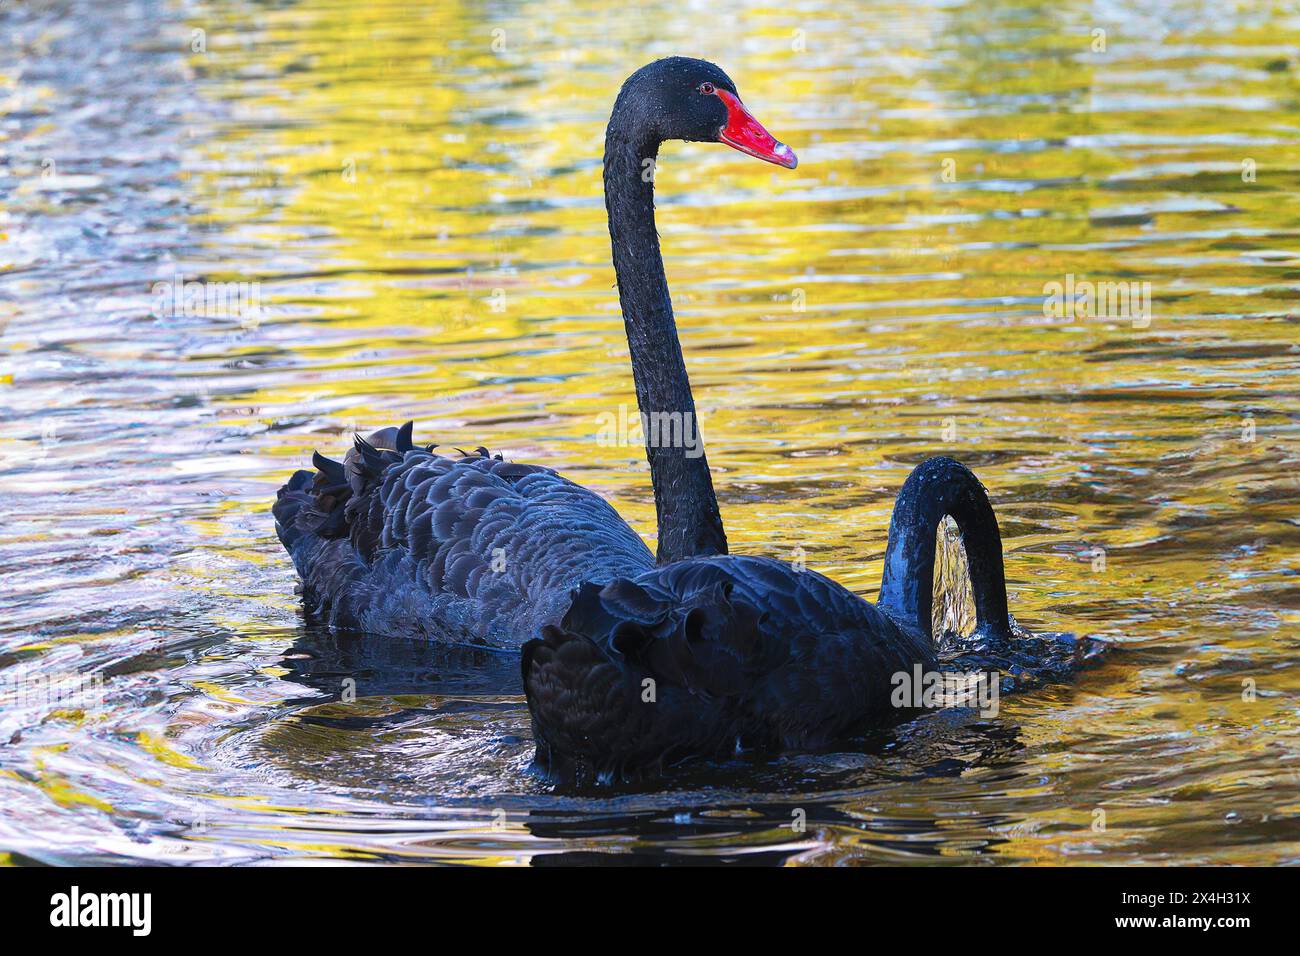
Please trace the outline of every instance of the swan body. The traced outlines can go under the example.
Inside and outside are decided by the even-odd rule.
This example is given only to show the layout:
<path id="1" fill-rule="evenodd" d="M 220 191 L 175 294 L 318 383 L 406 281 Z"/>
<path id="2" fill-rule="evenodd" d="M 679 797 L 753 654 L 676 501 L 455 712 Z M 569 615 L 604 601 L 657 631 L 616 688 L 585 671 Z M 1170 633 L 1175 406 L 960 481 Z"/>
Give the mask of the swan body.
<path id="1" fill-rule="evenodd" d="M 893 511 L 880 602 L 874 605 L 820 574 L 769 558 L 707 555 L 657 567 L 638 576 L 580 586 L 559 624 L 549 624 L 523 648 L 522 671 L 537 747 L 536 766 L 555 779 L 576 782 L 634 779 L 691 756 L 723 756 L 737 748 L 778 750 L 816 748 L 866 725 L 892 722 L 912 712 L 895 704 L 897 676 L 937 670 L 930 620 L 937 529 L 944 515 L 952 515 L 961 529 L 975 598 L 977 641 L 996 643 L 1010 639 L 1000 540 L 993 511 L 982 486 L 970 471 L 953 459 L 939 456 L 918 464 L 901 489 Z"/>
<path id="2" fill-rule="evenodd" d="M 581 584 L 640 574 L 654 565 L 654 557 L 638 535 L 603 498 L 544 467 L 504 461 L 482 448 L 471 454 L 443 456 L 411 444 L 411 425 L 382 430 L 358 442 L 342 464 L 317 456 L 318 472 L 298 471 L 280 491 L 274 509 L 277 532 L 301 576 L 308 615 L 332 625 L 376 633 L 515 649 L 564 612 L 570 591 Z"/>
<path id="3" fill-rule="evenodd" d="M 891 704 L 891 675 L 936 667 L 928 637 L 898 622 L 827 577 L 767 557 L 717 556 L 685 560 L 604 585 L 583 584 L 560 623 L 543 627 L 543 636 L 525 645 L 522 668 L 532 719 L 538 768 L 553 778 L 579 783 L 639 778 L 690 756 L 726 756 L 737 749 L 804 749 L 820 747 L 869 721 L 885 721 L 900 714 Z"/>

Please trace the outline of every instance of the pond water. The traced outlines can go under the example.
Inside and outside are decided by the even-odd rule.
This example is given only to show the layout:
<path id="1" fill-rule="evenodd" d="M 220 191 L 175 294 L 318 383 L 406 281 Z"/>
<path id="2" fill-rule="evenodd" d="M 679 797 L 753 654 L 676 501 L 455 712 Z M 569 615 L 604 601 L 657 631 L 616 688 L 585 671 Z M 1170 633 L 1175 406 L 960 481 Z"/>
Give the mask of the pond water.
<path id="1" fill-rule="evenodd" d="M 5 2 L 0 11 L 0 677 L 0 860 L 55 862 L 457 861 L 462 862 L 1277 863 L 1300 853 L 1300 445 L 1300 14 L 1295 3 L 1154 2 L 662 3 L 627 10 L 596 2 Z M 686 769 L 653 786 L 560 792 L 527 773 L 531 735 L 512 660 L 390 641 L 351 641 L 306 629 L 268 509 L 277 486 L 317 448 L 337 454 L 355 431 L 416 419 L 418 438 L 547 464 L 607 495 L 648 539 L 655 528 L 642 450 L 597 445 L 602 416 L 634 404 L 599 188 L 602 133 L 618 83 L 645 60 L 673 53 L 706 56 L 729 70 L 754 113 L 801 157 L 792 173 L 708 144 L 666 146 L 657 178 L 666 263 L 733 552 L 794 557 L 873 598 L 894 494 L 916 461 L 948 451 L 974 467 L 993 495 L 1004 533 L 1012 611 L 1023 625 L 1109 639 L 1113 652 L 1074 679 L 1004 699 L 997 718 L 946 710 L 836 751 Z M 258 308 L 180 309 L 165 283 L 232 283 Z M 1123 282 L 1131 309 L 1053 310 L 1052 292 Z"/>

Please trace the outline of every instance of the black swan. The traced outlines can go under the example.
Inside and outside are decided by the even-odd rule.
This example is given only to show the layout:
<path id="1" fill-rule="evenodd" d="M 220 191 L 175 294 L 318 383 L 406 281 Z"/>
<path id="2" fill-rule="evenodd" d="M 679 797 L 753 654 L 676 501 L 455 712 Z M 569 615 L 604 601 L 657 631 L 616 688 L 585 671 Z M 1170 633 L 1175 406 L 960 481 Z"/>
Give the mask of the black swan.
<path id="1" fill-rule="evenodd" d="M 514 648 L 563 616 L 577 585 L 635 577 L 656 563 L 640 538 L 601 497 L 542 467 L 504 461 L 483 448 L 456 457 L 435 455 L 432 447 L 415 448 L 410 423 L 359 438 L 342 463 L 314 455 L 317 471 L 297 471 L 280 491 L 273 510 L 277 532 L 300 574 L 308 615 L 337 627 Z M 695 409 L 675 325 L 653 217 L 653 162 L 664 139 L 723 142 L 745 153 L 791 169 L 798 163 L 790 148 L 775 140 L 744 107 L 733 83 L 721 69 L 705 61 L 676 57 L 652 62 L 629 77 L 616 100 L 606 134 L 604 184 L 614 264 L 640 410 L 694 417 Z M 682 447 L 646 446 L 657 509 L 659 563 L 728 551 L 705 455 Z"/>
<path id="2" fill-rule="evenodd" d="M 890 711 L 890 675 L 936 664 L 929 629 L 936 528 L 950 514 L 963 531 L 982 634 L 997 640 L 1010 633 L 997 524 L 984 490 L 969 470 L 950 458 L 930 459 L 913 470 L 895 505 L 879 607 L 818 574 L 770 559 L 729 555 L 705 455 L 647 443 L 658 521 L 658 559 L 606 501 L 546 468 L 504 461 L 484 448 L 450 457 L 413 445 L 411 423 L 359 438 L 342 463 L 315 455 L 316 472 L 298 471 L 280 491 L 274 509 L 277 532 L 301 576 L 306 610 L 333 626 L 522 650 L 522 670 L 537 746 L 537 767 L 556 777 L 609 779 L 636 776 L 685 756 L 718 754 L 739 745 L 811 747 Z M 654 223 L 652 166 L 663 140 L 720 141 L 766 161 L 794 169 L 797 159 L 747 112 L 730 78 L 712 63 L 676 57 L 649 63 L 624 82 L 605 135 L 604 182 L 613 258 L 641 413 L 695 414 Z"/>
<path id="3" fill-rule="evenodd" d="M 983 487 L 969 470 L 952 458 L 929 458 L 914 469 L 898 495 L 892 517 L 879 602 L 875 606 L 818 573 L 770 558 L 719 555 L 686 559 L 604 583 L 583 583 L 561 619 L 523 647 L 522 670 L 536 745 L 536 768 L 555 779 L 578 783 L 639 778 L 689 756 L 723 756 L 741 749 L 814 749 L 870 724 L 890 723 L 915 711 L 895 705 L 895 676 L 938 671 L 931 631 L 931 610 L 937 530 L 945 515 L 955 519 L 962 534 L 976 606 L 976 632 L 971 643 L 987 649 L 990 662 L 1011 640 L 998 524 Z"/>

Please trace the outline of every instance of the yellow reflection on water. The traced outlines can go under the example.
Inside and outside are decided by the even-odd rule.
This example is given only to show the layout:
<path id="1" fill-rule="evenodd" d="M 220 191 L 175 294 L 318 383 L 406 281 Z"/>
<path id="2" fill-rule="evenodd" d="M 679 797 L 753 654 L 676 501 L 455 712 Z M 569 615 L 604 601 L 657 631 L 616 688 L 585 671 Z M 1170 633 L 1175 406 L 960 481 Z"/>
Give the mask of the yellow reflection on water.
<path id="1" fill-rule="evenodd" d="M 683 53 L 718 61 L 763 123 L 801 156 L 797 171 L 778 170 L 715 144 L 667 144 L 657 171 L 658 221 L 678 320 L 733 551 L 794 558 L 874 597 L 893 497 L 914 463 L 947 452 L 971 464 L 993 494 L 1004 538 L 1013 614 L 1028 627 L 1109 636 L 1124 650 L 1074 682 L 1009 699 L 991 729 L 923 722 L 886 754 L 831 755 L 862 774 L 836 792 L 834 818 L 792 841 L 783 819 L 737 830 L 729 844 L 797 851 L 799 862 L 1265 862 L 1295 859 L 1299 581 L 1296 429 L 1300 260 L 1297 5 L 1162 1 L 1143 11 L 1084 2 L 648 3 L 629 9 L 583 0 L 499 4 L 317 1 L 278 4 L 210 3 L 210 19 L 169 23 L 166 43 L 204 26 L 207 47 L 185 59 L 197 105 L 175 120 L 188 246 L 174 249 L 176 272 L 218 281 L 259 281 L 264 311 L 254 323 L 196 327 L 173 353 L 133 330 L 90 346 L 67 336 L 71 353 L 171 372 L 175 395 L 195 393 L 204 415 L 157 467 L 119 430 L 68 442 L 83 457 L 63 475 L 18 476 L 13 489 L 77 506 L 88 535 L 131 535 L 139 503 L 185 526 L 187 552 L 157 567 L 141 545 L 85 572 L 83 593 L 132 588 L 130 607 L 176 609 L 199 593 L 225 601 L 200 623 L 230 638 L 214 651 L 152 664 L 167 687 L 166 735 L 123 735 L 170 788 L 207 794 L 188 774 L 211 767 L 241 794 L 209 839 L 304 856 L 520 858 L 561 847 L 640 850 L 672 837 L 484 828 L 482 809 L 398 838 L 321 794 L 402 803 L 404 790 L 493 800 L 501 791 L 537 796 L 517 756 L 527 717 L 520 708 L 487 718 L 426 713 L 399 729 L 327 726 L 331 706 L 290 712 L 306 692 L 279 667 L 296 598 L 267 513 L 275 487 L 316 449 L 340 453 L 353 432 L 416 419 L 418 441 L 495 450 L 549 465 L 602 492 L 649 539 L 654 511 L 642 449 L 597 442 L 603 417 L 635 404 L 609 254 L 600 168 L 604 123 L 622 78 L 652 57 Z M 1051 283 L 1149 284 L 1149 316 L 1069 317 L 1046 308 Z M 74 750 L 38 784 L 58 807 L 114 809 Z M 31 615 L 34 635 L 9 650 L 31 655 L 64 642 L 113 644 L 124 635 Z M 336 833 L 285 836 L 302 816 L 345 816 Z M 393 696 L 365 701 L 361 712 L 376 719 L 421 709 Z M 125 421 L 165 421 L 163 407 L 122 402 Z M 40 337 L 26 328 L 5 343 L 44 362 Z M 27 183 L 24 215 L 64 209 Z M 30 430 L 0 437 L 0 450 L 39 451 Z M 165 473 L 168 497 L 129 469 Z M 37 569 L 33 591 L 70 573 Z M 99 493 L 126 472 L 120 497 Z"/>
<path id="2" fill-rule="evenodd" d="M 1091 811 L 1111 799 L 1087 752 L 1093 735 L 1107 756 L 1124 721 L 1194 736 L 1195 744 L 1130 743 L 1144 762 L 1261 746 L 1260 761 L 1294 753 L 1293 670 L 1271 672 L 1275 695 L 1228 707 L 1237 679 L 1213 663 L 1220 655 L 1258 655 L 1274 601 L 1295 602 L 1293 462 L 1298 141 L 1293 128 L 1297 65 L 1280 40 L 1295 33 L 1294 10 L 1226 12 L 1211 25 L 1189 4 L 1168 3 L 1160 36 L 1139 16 L 1107 24 L 1100 49 L 1091 5 L 976 2 L 953 6 L 815 4 L 783 9 L 725 1 L 708 5 L 652 4 L 631 12 L 580 2 L 512 7 L 301 4 L 260 13 L 256 49 L 218 48 L 205 62 L 244 118 L 196 164 L 196 189 L 252 257 L 274 248 L 271 297 L 286 328 L 267 357 L 289 370 L 253 379 L 244 398 L 259 421 L 299 423 L 272 436 L 278 478 L 318 447 L 340 449 L 348 431 L 414 418 L 422 440 L 489 447 L 553 465 L 608 494 L 646 536 L 654 529 L 641 449 L 596 445 L 600 416 L 634 403 L 608 253 L 599 167 L 604 122 L 620 80 L 643 61 L 672 51 L 713 58 L 731 72 L 752 110 L 802 157 L 797 172 L 780 171 L 711 145 L 668 144 L 657 179 L 658 217 L 673 294 L 733 550 L 789 557 L 800 548 L 812 566 L 872 595 L 892 497 L 912 463 L 948 451 L 971 462 L 995 496 L 1006 536 L 1013 609 L 1022 622 L 1177 648 L 1153 665 L 1112 663 L 1033 716 L 1029 740 L 1074 733 L 1071 760 L 1049 770 L 1050 808 L 1034 810 L 1029 795 L 1003 795 L 1024 812 L 995 852 L 1053 862 L 1095 844 Z M 1047 285 L 1067 279 L 1150 283 L 1150 321 L 1045 315 Z M 1179 801 L 1207 784 L 1173 771 L 1155 790 Z M 276 188 L 261 196 L 229 171 L 241 161 Z M 1185 686 L 1179 667 L 1208 670 L 1203 687 Z M 1102 792 L 1062 796 L 1076 778 Z M 1245 416 L 1258 428 L 1251 443 L 1240 439 Z"/>

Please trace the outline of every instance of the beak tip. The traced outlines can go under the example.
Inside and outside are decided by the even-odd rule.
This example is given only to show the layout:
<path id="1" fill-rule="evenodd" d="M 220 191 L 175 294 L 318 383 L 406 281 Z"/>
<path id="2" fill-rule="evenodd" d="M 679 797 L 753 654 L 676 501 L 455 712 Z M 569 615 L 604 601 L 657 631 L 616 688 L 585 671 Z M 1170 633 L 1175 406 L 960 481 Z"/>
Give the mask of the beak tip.
<path id="1" fill-rule="evenodd" d="M 798 165 L 798 158 L 792 149 L 788 146 L 782 143 L 778 143 L 774 152 L 780 164 L 786 168 L 794 170 Z"/>

